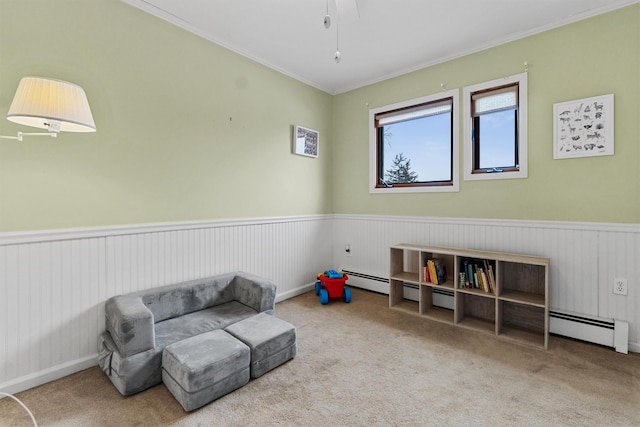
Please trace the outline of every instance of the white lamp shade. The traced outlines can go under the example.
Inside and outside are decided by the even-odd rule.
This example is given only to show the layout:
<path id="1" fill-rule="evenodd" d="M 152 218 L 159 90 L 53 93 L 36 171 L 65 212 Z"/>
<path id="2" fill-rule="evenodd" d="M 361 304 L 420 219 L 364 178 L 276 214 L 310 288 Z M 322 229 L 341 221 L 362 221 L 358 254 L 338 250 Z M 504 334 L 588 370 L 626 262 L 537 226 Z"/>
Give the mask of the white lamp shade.
<path id="1" fill-rule="evenodd" d="M 63 81 L 34 77 L 25 77 L 21 80 L 7 115 L 7 119 L 19 124 L 56 131 L 59 123 L 59 131 L 66 132 L 95 132 L 96 128 L 85 92 L 80 86 Z"/>

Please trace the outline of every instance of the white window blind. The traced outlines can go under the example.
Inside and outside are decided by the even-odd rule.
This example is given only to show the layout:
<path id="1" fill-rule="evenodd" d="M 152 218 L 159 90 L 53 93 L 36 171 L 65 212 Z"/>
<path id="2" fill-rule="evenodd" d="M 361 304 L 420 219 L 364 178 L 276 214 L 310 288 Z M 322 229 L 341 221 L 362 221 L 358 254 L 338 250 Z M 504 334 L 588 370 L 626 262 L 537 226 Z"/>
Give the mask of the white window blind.
<path id="1" fill-rule="evenodd" d="M 488 91 L 473 93 L 472 97 L 473 115 L 475 116 L 504 110 L 517 108 L 518 104 L 518 85 L 511 85 L 513 86 L 504 87 L 499 89 Z"/>
<path id="2" fill-rule="evenodd" d="M 376 128 L 377 127 L 385 126 L 405 121 L 452 112 L 452 99 L 448 99 L 439 102 L 423 104 L 410 107 L 382 113 L 375 115 Z"/>

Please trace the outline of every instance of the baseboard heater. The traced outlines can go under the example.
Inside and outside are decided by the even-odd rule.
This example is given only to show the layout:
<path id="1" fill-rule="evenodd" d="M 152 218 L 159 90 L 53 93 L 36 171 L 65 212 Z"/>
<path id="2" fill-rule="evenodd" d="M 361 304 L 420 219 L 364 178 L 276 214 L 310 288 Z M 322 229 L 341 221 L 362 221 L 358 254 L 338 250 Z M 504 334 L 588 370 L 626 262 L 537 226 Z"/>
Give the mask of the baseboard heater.
<path id="1" fill-rule="evenodd" d="M 618 352 L 628 354 L 628 323 L 626 322 L 613 319 L 605 319 L 577 314 L 550 310 L 549 318 L 550 324 L 549 328 L 551 333 L 569 337 L 614 348 Z"/>
<path id="2" fill-rule="evenodd" d="M 550 333 L 615 348 L 617 352 L 628 353 L 628 322 L 611 319 L 605 319 L 573 313 L 563 312 L 556 310 L 550 310 L 549 321 Z M 385 294 L 389 293 L 389 282 L 387 278 L 344 269 L 342 271 L 349 276 L 348 285 Z M 453 310 L 454 298 L 453 290 L 433 288 L 433 305 Z M 404 297 L 409 300 L 418 301 L 419 286 L 414 284 L 404 283 Z"/>
<path id="3" fill-rule="evenodd" d="M 389 295 L 389 282 L 388 278 L 366 274 L 345 269 L 340 269 L 343 273 L 347 274 L 349 278 L 347 284 L 347 285 Z"/>
<path id="4" fill-rule="evenodd" d="M 381 277 L 343 269 L 342 271 L 349 276 L 349 285 L 389 295 L 389 282 L 388 278 Z M 433 288 L 433 305 L 444 308 L 453 310 L 453 291 L 445 289 Z M 418 285 L 408 283 L 404 283 L 404 298 L 410 300 L 418 302 L 419 298 L 419 289 Z"/>

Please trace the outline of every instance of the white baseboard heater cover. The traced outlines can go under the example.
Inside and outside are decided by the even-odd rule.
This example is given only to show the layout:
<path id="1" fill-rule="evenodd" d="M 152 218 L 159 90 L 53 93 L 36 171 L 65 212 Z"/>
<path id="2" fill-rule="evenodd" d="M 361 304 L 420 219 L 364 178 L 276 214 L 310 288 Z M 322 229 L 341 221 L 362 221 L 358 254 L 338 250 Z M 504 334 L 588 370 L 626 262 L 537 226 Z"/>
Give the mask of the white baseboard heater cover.
<path id="1" fill-rule="evenodd" d="M 629 326 L 627 322 L 611 319 L 605 319 L 572 313 L 550 310 L 549 328 L 551 333 L 593 343 L 614 348 L 618 352 L 628 354 L 628 330 Z M 389 282 L 388 278 L 370 275 L 345 269 L 341 270 L 349 276 L 348 285 L 386 294 L 389 294 Z M 433 305 L 453 310 L 453 292 L 449 290 L 433 288 Z M 418 286 L 410 283 L 405 283 L 404 290 L 404 298 L 413 301 L 418 301 Z"/>
<path id="2" fill-rule="evenodd" d="M 550 332 L 556 334 L 598 344 L 605 346 L 612 347 L 618 352 L 628 354 L 628 323 L 623 321 L 612 319 L 605 319 L 577 314 L 550 310 Z"/>
<path id="3" fill-rule="evenodd" d="M 389 282 L 388 278 L 381 277 L 358 272 L 353 271 L 346 269 L 341 269 L 342 272 L 348 275 L 348 285 L 384 294 L 389 294 Z"/>

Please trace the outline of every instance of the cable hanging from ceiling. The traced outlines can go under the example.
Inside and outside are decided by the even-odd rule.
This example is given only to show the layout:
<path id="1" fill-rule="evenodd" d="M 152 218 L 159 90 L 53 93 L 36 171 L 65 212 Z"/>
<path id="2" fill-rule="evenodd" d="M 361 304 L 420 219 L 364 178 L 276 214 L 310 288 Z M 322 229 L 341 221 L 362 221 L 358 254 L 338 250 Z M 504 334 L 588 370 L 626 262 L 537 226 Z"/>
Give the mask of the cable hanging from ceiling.
<path id="1" fill-rule="evenodd" d="M 334 54 L 334 60 L 336 63 L 340 63 L 341 57 L 341 53 L 339 49 L 339 24 L 336 20 L 336 50 Z M 329 13 L 329 0 L 326 0 L 326 14 L 324 18 L 323 23 L 325 29 L 329 29 L 331 27 L 332 21 L 331 17 Z"/>
<path id="2" fill-rule="evenodd" d="M 334 55 L 334 61 L 339 64 L 341 60 L 341 54 L 339 45 L 340 29 L 340 22 L 344 23 L 347 22 L 353 22 L 359 19 L 359 13 L 357 4 L 357 0 L 335 0 L 335 16 L 332 20 L 329 10 L 329 0 L 326 0 L 326 13 L 323 20 L 324 29 L 330 29 L 332 25 L 332 21 L 335 21 L 336 33 L 336 49 Z"/>
<path id="3" fill-rule="evenodd" d="M 341 53 L 339 49 L 339 24 L 340 23 L 336 22 L 336 50 L 334 56 L 334 60 L 336 63 L 340 63 L 341 57 Z"/>
<path id="4" fill-rule="evenodd" d="M 326 14 L 324 18 L 324 27 L 327 29 L 329 29 L 331 25 L 331 18 L 329 14 L 329 0 L 326 0 Z"/>

